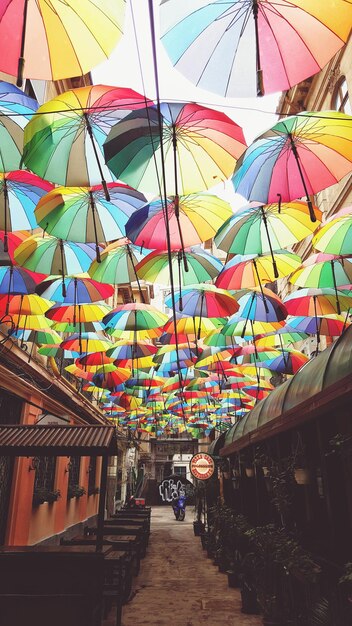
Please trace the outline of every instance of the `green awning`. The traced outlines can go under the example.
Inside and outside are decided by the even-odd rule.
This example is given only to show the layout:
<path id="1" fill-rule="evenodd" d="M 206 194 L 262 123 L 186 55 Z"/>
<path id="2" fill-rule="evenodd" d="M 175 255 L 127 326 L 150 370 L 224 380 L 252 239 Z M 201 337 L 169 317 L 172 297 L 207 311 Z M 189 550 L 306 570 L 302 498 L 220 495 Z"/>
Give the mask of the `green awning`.
<path id="1" fill-rule="evenodd" d="M 227 431 L 222 455 L 226 455 L 226 448 L 243 437 L 252 433 L 262 426 L 279 417 L 283 417 L 287 413 L 308 400 L 319 396 L 331 386 L 351 376 L 352 372 L 352 326 L 350 326 L 334 343 L 308 362 L 290 379 L 272 391 L 268 397 L 261 401 L 236 424 Z M 244 440 L 244 446 L 250 444 Z"/>

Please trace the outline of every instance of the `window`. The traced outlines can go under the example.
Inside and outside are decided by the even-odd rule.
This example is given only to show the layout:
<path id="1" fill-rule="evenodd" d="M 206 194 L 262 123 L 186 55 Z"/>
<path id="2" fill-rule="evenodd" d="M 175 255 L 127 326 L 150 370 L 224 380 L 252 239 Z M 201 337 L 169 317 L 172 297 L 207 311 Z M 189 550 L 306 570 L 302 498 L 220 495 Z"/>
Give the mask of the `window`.
<path id="1" fill-rule="evenodd" d="M 80 484 L 80 464 L 81 458 L 77 456 L 71 456 L 70 459 L 69 474 L 69 478 L 68 482 L 69 486 L 75 486 Z"/>
<path id="2" fill-rule="evenodd" d="M 94 493 L 96 488 L 96 476 L 97 462 L 97 458 L 95 455 L 94 457 L 90 457 L 89 471 L 88 488 L 88 495 L 90 495 Z"/>
<path id="3" fill-rule="evenodd" d="M 55 476 L 56 462 L 56 458 L 51 456 L 51 457 L 42 456 L 36 458 L 36 464 L 37 462 L 35 476 L 34 491 L 38 491 L 40 489 L 44 489 L 50 492 L 54 490 Z"/>
<path id="4" fill-rule="evenodd" d="M 186 466 L 175 466 L 174 468 L 174 472 L 175 474 L 180 476 L 184 478 L 186 478 L 187 473 L 187 469 Z"/>
<path id="5" fill-rule="evenodd" d="M 347 82 L 344 76 L 339 79 L 339 80 L 335 88 L 332 101 L 332 106 L 334 110 L 345 113 L 351 115 L 352 111 L 351 103 L 349 97 Z"/>

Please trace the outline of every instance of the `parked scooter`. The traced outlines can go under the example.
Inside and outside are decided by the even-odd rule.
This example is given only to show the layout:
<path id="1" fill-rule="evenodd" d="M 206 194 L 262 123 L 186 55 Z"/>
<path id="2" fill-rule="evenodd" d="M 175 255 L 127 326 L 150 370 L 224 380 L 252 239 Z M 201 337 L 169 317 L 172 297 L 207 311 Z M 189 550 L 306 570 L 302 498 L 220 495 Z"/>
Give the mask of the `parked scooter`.
<path id="1" fill-rule="evenodd" d="M 172 505 L 176 520 L 180 521 L 184 521 L 185 517 L 186 503 L 186 497 L 184 494 L 180 494 L 177 499 L 173 500 Z"/>

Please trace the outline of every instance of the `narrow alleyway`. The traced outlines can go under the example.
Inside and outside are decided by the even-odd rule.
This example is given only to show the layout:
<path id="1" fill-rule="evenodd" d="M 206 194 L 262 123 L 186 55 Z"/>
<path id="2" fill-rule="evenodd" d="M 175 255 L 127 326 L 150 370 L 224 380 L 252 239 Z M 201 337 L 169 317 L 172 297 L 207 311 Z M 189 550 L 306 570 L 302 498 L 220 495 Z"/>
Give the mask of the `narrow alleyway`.
<path id="1" fill-rule="evenodd" d="M 173 517 L 171 507 L 153 507 L 151 533 L 147 555 L 143 561 L 140 573 L 135 582 L 131 600 L 123 609 L 123 626 L 200 626 L 207 624 L 214 626 L 259 626 L 262 622 L 260 617 L 241 614 L 241 604 L 239 590 L 228 588 L 226 574 L 221 574 L 207 557 L 201 546 L 200 539 L 193 535 L 193 518 L 191 509 L 187 510 L 185 522 L 177 522 Z"/>

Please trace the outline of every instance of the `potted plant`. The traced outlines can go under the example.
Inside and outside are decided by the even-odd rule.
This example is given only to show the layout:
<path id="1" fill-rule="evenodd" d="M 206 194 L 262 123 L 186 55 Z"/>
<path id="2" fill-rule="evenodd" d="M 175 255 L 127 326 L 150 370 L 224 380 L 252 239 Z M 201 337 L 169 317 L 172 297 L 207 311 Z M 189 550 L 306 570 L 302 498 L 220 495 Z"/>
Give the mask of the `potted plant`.
<path id="1" fill-rule="evenodd" d="M 58 500 L 59 497 L 61 497 L 61 493 L 60 490 L 51 490 L 44 487 L 39 487 L 34 490 L 33 495 L 33 505 L 38 506 L 46 502 L 50 504 Z"/>
<path id="2" fill-rule="evenodd" d="M 306 485 L 310 484 L 311 480 L 311 473 L 308 467 L 307 462 L 307 458 L 304 444 L 300 433 L 298 431 L 297 436 L 297 442 L 294 448 L 293 455 L 293 468 L 294 476 L 295 480 L 298 485 Z"/>
<path id="3" fill-rule="evenodd" d="M 76 485 L 69 485 L 67 495 L 68 499 L 77 498 L 81 497 L 86 494 L 86 491 L 84 487 L 74 484 Z"/>
<path id="4" fill-rule="evenodd" d="M 94 487 L 88 491 L 88 495 L 98 495 L 100 492 L 100 488 L 97 486 Z"/>

